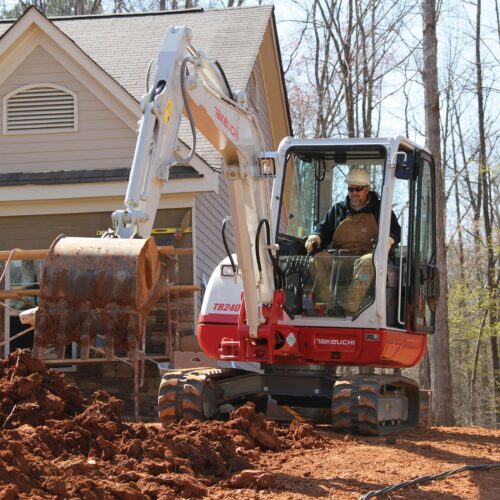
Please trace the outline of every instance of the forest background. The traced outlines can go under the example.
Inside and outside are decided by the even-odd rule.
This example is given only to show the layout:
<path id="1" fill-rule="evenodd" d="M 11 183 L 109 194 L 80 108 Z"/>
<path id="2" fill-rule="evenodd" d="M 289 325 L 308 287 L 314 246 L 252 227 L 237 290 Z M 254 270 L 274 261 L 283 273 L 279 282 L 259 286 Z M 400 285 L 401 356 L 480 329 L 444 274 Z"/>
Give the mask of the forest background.
<path id="1" fill-rule="evenodd" d="M 276 17 L 294 133 L 298 137 L 368 137 L 404 135 L 418 143 L 424 143 L 434 155 L 440 174 L 438 236 L 442 239 L 437 263 L 443 270 L 436 333 L 431 339 L 428 355 L 412 374 L 418 378 L 423 388 L 433 388 L 433 417 L 435 423 L 500 427 L 500 370 L 498 349 L 500 176 L 500 84 L 500 0 L 274 0 Z M 0 18 L 17 18 L 31 4 L 49 16 L 136 12 L 199 7 L 208 8 L 238 7 L 274 3 L 262 0 L 0 0 Z"/>

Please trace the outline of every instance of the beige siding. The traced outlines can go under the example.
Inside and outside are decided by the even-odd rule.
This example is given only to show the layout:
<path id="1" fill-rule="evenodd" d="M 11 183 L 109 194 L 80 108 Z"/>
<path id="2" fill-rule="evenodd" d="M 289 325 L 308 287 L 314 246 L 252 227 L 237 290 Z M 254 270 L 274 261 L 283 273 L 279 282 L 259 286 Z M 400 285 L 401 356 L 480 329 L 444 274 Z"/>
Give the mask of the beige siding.
<path id="1" fill-rule="evenodd" d="M 0 135 L 0 172 L 33 172 L 55 170 L 117 168 L 130 166 L 135 143 L 135 133 L 126 125 L 104 104 L 76 79 L 42 47 L 38 46 L 15 71 L 0 86 L 0 106 L 3 106 L 3 97 L 10 92 L 24 85 L 36 83 L 56 83 L 77 93 L 78 107 L 78 132 Z"/>
<path id="2" fill-rule="evenodd" d="M 207 283 L 214 269 L 226 255 L 222 240 L 221 231 L 223 219 L 230 214 L 228 189 L 225 178 L 221 175 L 219 178 L 219 193 L 217 194 L 210 192 L 197 195 L 195 203 L 195 217 L 196 239 L 194 243 L 196 250 L 196 273 L 195 278 L 196 282 L 201 284 L 203 275 Z M 232 227 L 230 223 L 227 232 L 227 239 L 231 252 L 235 250 L 233 239 Z"/>
<path id="3" fill-rule="evenodd" d="M 260 58 L 257 58 L 253 70 L 253 77 L 250 78 L 247 88 L 247 92 L 249 97 L 250 105 L 254 108 L 254 112 L 257 114 L 258 122 L 264 136 L 265 142 L 265 146 L 267 150 L 273 150 L 273 142 L 271 126 L 269 119 L 269 111 L 267 105 L 263 79 L 260 62 Z"/>
<path id="4" fill-rule="evenodd" d="M 110 224 L 110 213 L 100 213 L 74 214 L 65 215 L 0 217 L 0 232 L 3 236 L 0 241 L 0 250 L 10 250 L 14 248 L 29 249 L 47 249 L 56 237 L 61 234 L 68 236 L 96 237 L 98 229 L 106 229 Z"/>

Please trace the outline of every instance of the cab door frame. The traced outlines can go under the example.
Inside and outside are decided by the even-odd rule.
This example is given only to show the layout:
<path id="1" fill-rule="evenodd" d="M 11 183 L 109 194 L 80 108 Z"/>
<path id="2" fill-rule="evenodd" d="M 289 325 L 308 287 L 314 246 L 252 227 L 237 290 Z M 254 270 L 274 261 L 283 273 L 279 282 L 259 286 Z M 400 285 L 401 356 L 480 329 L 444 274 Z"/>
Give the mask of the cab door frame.
<path id="1" fill-rule="evenodd" d="M 410 320 L 409 325 L 411 332 L 427 334 L 434 332 L 435 322 L 435 313 L 439 291 L 439 273 L 436 260 L 436 174 L 433 158 L 426 151 L 418 150 L 416 157 L 416 167 L 413 182 L 411 209 L 412 219 L 411 235 L 413 236 L 412 247 L 412 253 L 409 263 L 410 288 L 409 301 Z"/>

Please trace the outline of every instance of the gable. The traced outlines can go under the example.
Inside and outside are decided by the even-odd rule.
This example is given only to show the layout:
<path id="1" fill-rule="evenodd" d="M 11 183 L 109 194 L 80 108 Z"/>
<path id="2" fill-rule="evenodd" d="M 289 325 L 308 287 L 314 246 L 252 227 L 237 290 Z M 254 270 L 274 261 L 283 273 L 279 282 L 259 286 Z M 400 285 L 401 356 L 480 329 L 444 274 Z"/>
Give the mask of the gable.
<path id="1" fill-rule="evenodd" d="M 34 8 L 30 8 L 16 23 L 0 21 L 0 56 L 2 55 L 2 46 L 31 29 L 30 22 L 40 27 L 89 70 L 89 64 L 102 73 L 122 91 L 120 99 L 125 100 L 132 96 L 138 101 L 146 91 L 145 79 L 149 63 L 156 58 L 167 29 L 172 25 L 186 25 L 192 29 L 194 47 L 202 50 L 210 57 L 217 59 L 223 68 L 233 91 L 246 89 L 256 64 L 261 65 L 269 116 L 264 118 L 271 123 L 271 137 L 267 136 L 265 140 L 276 148 L 283 137 L 292 134 L 285 88 L 281 68 L 279 49 L 272 5 L 229 9 L 150 12 L 146 13 L 97 15 L 47 19 Z M 2 77 L 2 63 L 0 58 L 0 82 Z M 183 140 L 190 139 L 181 134 Z"/>
<path id="2" fill-rule="evenodd" d="M 78 127 L 77 131 L 33 134 L 0 135 L 0 147 L 2 151 L 0 158 L 0 169 L 1 173 L 16 172 L 40 172 L 50 170 L 62 170 L 129 167 L 133 155 L 135 140 L 135 131 L 122 121 L 77 78 L 43 46 L 37 45 L 32 51 L 0 85 L 0 96 L 4 96 L 18 88 L 35 83 L 55 83 L 75 93 L 77 104 L 77 117 Z"/>

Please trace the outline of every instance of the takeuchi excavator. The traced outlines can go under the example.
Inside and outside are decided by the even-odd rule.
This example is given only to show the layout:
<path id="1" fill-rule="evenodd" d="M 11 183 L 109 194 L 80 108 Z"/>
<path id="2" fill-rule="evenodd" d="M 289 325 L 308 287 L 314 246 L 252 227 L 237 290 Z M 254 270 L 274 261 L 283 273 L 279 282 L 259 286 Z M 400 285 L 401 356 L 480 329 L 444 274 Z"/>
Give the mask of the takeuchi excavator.
<path id="1" fill-rule="evenodd" d="M 232 408 L 251 400 L 263 411 L 269 401 L 289 409 L 298 408 L 327 419 L 337 430 L 377 436 L 417 425 L 419 413 L 419 389 L 416 382 L 401 375 L 400 369 L 416 365 L 425 354 L 427 334 L 432 334 L 439 283 L 435 245 L 435 169 L 430 153 L 406 138 L 306 139 L 284 138 L 277 151 L 266 151 L 261 131 L 243 92 L 233 93 L 220 66 L 191 44 L 191 30 L 183 25 L 169 28 L 159 53 L 153 85 L 141 101 L 142 116 L 123 210 L 112 213 L 113 228 L 102 238 L 59 238 L 53 243 L 42 274 L 40 303 L 36 316 L 34 353 L 40 357 L 49 344 L 61 351 L 69 342 L 77 341 L 84 356 L 99 338 L 106 353 L 118 348 L 130 349 L 137 364 L 145 350 L 145 317 L 164 291 L 165 281 L 151 232 L 161 193 L 172 165 L 189 163 L 196 146 L 196 126 L 220 154 L 229 191 L 230 219 L 223 222 L 223 236 L 228 255 L 214 270 L 206 289 L 197 328 L 198 341 L 205 354 L 219 361 L 218 367 L 167 370 L 160 384 L 158 402 L 160 421 L 223 418 Z M 369 256 L 371 272 L 360 276 L 355 270 L 361 255 L 328 246 L 315 254 L 308 254 L 303 243 L 329 208 L 346 197 L 346 177 L 351 170 L 361 168 L 369 173 L 371 189 L 380 197 L 378 233 Z M 193 149 L 188 158 L 174 160 L 182 113 L 188 118 L 193 136 Z M 401 241 L 394 247 L 389 237 L 391 213 L 395 213 L 401 228 Z M 360 367 L 358 375 L 339 374 L 338 367 Z M 354 293 L 359 299 L 354 307 L 345 307 Z M 229 238 L 228 224 L 232 225 L 234 238 Z M 378 374 L 366 368 L 385 368 Z"/>

